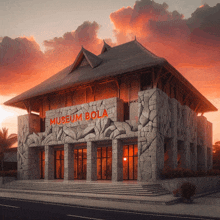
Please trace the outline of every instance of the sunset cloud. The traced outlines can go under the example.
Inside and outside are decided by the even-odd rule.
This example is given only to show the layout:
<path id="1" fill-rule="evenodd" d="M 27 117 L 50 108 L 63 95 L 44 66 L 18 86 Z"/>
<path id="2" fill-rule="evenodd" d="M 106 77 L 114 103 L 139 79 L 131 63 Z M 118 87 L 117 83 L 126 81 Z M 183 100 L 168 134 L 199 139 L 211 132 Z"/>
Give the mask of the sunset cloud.
<path id="1" fill-rule="evenodd" d="M 45 40 L 44 45 L 47 50 L 43 53 L 33 37 L 21 37 L 13 39 L 6 37 L 2 38 L 2 42 L 0 42 L 0 64 L 1 68 L 0 75 L 1 79 L 0 90 L 0 95 L 5 95 L 15 93 L 20 93 L 38 84 L 57 72 L 74 62 L 75 58 L 79 52 L 82 46 L 96 54 L 100 53 L 103 41 L 96 36 L 100 26 L 95 22 L 86 21 L 74 31 L 65 33 L 62 37 L 57 37 L 51 40 Z M 108 39 L 107 41 L 111 43 Z"/>
<path id="2" fill-rule="evenodd" d="M 23 37 L 12 39 L 8 37 L 4 37 L 0 45 L 0 75 L 1 79 L 0 88 L 0 95 L 4 95 L 12 93 L 16 93 L 22 91 L 27 81 L 31 82 L 37 72 L 38 66 L 43 60 L 43 54 L 41 51 L 39 45 L 35 41 L 33 37 L 29 38 Z"/>
<path id="3" fill-rule="evenodd" d="M 77 30 L 71 32 L 67 32 L 61 37 L 57 38 L 57 37 L 51 40 L 46 40 L 44 41 L 44 45 L 46 48 L 45 57 L 48 63 L 55 65 L 60 69 L 64 68 L 74 62 L 74 60 L 76 56 L 79 52 L 82 46 L 96 54 L 100 53 L 103 42 L 102 40 L 97 37 L 97 34 L 99 30 L 100 26 L 95 21 L 93 22 L 86 21 L 81 25 L 76 29 Z"/>
<path id="4" fill-rule="evenodd" d="M 136 36 L 138 41 L 143 44 L 146 48 L 158 55 L 165 58 L 176 68 L 194 85 L 205 95 L 213 98 L 220 95 L 220 81 L 219 77 L 220 65 L 220 43 L 219 39 L 220 35 L 220 4 L 211 7 L 202 1 L 203 7 L 197 8 L 190 18 L 184 19 L 183 15 L 176 11 L 171 12 L 167 3 L 160 4 L 150 0 L 141 0 L 135 2 L 133 7 L 122 8 L 110 14 L 110 18 L 114 25 L 114 32 L 116 39 L 116 43 L 112 43 L 111 39 L 106 39 L 107 43 L 113 46 L 119 44 L 132 40 Z M 0 37 L 0 75 L 1 79 L 0 90 L 0 95 L 5 95 L 14 93 L 18 94 L 36 85 L 72 63 L 80 50 L 82 46 L 96 54 L 100 53 L 103 43 L 102 39 L 98 38 L 98 33 L 101 27 L 97 22 L 93 22 L 85 21 L 73 31 L 67 32 L 62 36 L 44 41 L 45 50 L 43 53 L 33 37 L 20 37 L 13 39 L 9 37 Z"/>
<path id="5" fill-rule="evenodd" d="M 133 7 L 122 8 L 110 14 L 110 18 L 114 25 L 114 32 L 118 43 L 125 43 L 126 41 L 133 40 L 135 35 L 138 41 L 142 43 L 147 48 L 159 56 L 164 57 L 188 79 L 202 92 L 210 97 L 220 96 L 220 80 L 219 76 L 220 66 L 220 43 L 219 39 L 220 35 L 220 3 L 213 7 L 211 7 L 205 3 L 203 7 L 196 9 L 196 10 L 189 19 L 184 19 L 183 15 L 176 11 L 170 12 L 167 3 L 160 4 L 150 0 L 142 0 L 140 1 L 136 1 Z"/>

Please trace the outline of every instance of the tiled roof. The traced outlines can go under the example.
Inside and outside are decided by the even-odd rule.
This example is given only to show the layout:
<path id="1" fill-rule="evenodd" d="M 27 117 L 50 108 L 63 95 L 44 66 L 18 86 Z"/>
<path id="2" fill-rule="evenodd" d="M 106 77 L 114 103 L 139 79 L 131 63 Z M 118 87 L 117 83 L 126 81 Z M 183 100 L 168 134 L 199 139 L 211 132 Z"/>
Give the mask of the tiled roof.
<path id="1" fill-rule="evenodd" d="M 205 111 L 216 111 L 217 109 L 186 79 L 171 65 L 166 60 L 155 55 L 144 47 L 136 40 L 114 47 L 110 47 L 105 41 L 102 49 L 101 54 L 97 56 L 84 48 L 82 48 L 73 64 L 67 67 L 40 84 L 21 94 L 11 99 L 4 103 L 6 105 L 25 108 L 24 101 L 47 94 L 67 89 L 106 78 L 111 77 L 130 72 L 158 65 L 163 66 L 175 76 L 178 80 L 182 84 L 195 95 L 195 99 L 199 99 L 203 103 Z"/>
<path id="2" fill-rule="evenodd" d="M 4 103 L 5 105 L 17 106 L 14 104 L 31 98 L 49 93 L 54 92 L 72 87 L 84 83 L 90 82 L 107 77 L 121 74 L 156 65 L 161 64 L 166 60 L 158 57 L 149 51 L 145 48 L 139 43 L 135 40 L 115 47 L 111 47 L 105 43 L 103 47 L 104 52 L 97 56 L 93 54 L 86 49 L 82 48 L 73 64 L 67 67 L 40 84 L 21 94 Z M 84 56 L 90 65 L 81 66 L 79 65 L 83 58 Z"/>

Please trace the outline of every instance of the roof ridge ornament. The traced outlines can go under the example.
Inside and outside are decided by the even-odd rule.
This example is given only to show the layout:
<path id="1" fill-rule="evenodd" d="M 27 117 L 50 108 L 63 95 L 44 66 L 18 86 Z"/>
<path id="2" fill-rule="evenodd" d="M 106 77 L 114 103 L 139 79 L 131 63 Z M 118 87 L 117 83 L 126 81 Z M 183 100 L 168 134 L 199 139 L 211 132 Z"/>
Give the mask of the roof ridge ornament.
<path id="1" fill-rule="evenodd" d="M 101 49 L 101 54 L 102 54 L 107 51 L 111 49 L 111 46 L 106 43 L 104 39 L 103 38 L 103 42 L 104 44 L 102 50 Z"/>

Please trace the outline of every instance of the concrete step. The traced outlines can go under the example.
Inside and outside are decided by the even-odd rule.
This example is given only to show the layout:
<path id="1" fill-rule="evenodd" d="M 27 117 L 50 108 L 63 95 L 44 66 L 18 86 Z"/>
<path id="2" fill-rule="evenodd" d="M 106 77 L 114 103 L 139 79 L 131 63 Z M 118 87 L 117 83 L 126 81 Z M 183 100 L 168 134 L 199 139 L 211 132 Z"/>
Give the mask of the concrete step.
<path id="1" fill-rule="evenodd" d="M 32 190 L 39 191 L 37 190 L 44 191 L 52 191 L 63 192 L 86 193 L 100 194 L 113 195 L 121 195 L 144 196 L 155 196 L 171 194 L 167 190 L 163 189 L 160 184 L 151 184 L 143 186 L 139 184 L 125 184 L 97 183 L 90 183 L 86 182 L 80 183 L 72 181 L 65 182 L 65 181 L 61 182 L 33 181 L 14 181 L 6 185 L 2 188 L 11 189 Z"/>

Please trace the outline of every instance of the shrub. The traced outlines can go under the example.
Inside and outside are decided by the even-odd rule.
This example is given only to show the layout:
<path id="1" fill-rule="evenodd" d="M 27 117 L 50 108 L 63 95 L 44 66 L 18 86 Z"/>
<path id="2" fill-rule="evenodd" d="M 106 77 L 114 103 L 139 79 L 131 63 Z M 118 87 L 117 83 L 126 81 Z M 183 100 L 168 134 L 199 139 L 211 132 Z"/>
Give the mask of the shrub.
<path id="1" fill-rule="evenodd" d="M 189 169 L 179 168 L 174 169 L 168 168 L 164 169 L 163 168 L 162 175 L 163 177 L 169 179 L 175 178 L 188 177 L 192 177 L 194 176 L 194 172 L 193 171 Z"/>
<path id="2" fill-rule="evenodd" d="M 0 177 L 17 177 L 17 170 L 11 170 L 9 171 L 0 171 Z"/>
<path id="3" fill-rule="evenodd" d="M 162 170 L 161 175 L 163 179 L 181 178 L 186 177 L 198 177 L 209 176 L 213 176 L 220 175 L 220 170 L 217 170 L 213 169 L 206 172 L 207 171 L 193 171 L 189 169 L 180 168 L 172 169 L 168 167 L 167 167 Z"/>
<path id="4" fill-rule="evenodd" d="M 195 195 L 196 187 L 195 185 L 190 183 L 191 182 L 186 182 L 182 184 L 181 187 L 181 197 L 185 199 L 190 200 L 192 196 L 193 196 Z"/>
<path id="5" fill-rule="evenodd" d="M 213 176 L 220 175 L 220 170 L 214 169 L 210 170 L 208 170 L 207 173 L 208 176 Z"/>
<path id="6" fill-rule="evenodd" d="M 195 173 L 195 177 L 198 177 L 207 176 L 207 172 L 205 171 L 201 171 L 203 170 L 199 171 L 196 171 Z"/>

